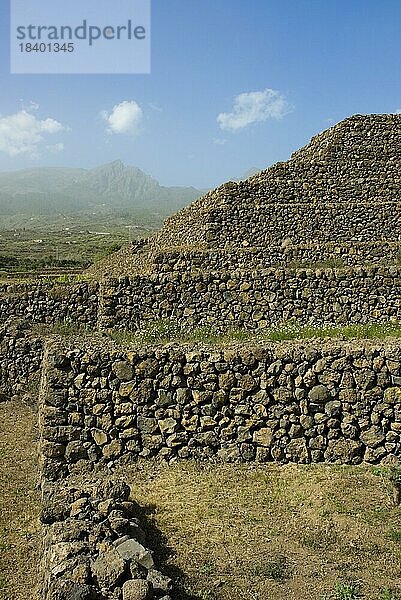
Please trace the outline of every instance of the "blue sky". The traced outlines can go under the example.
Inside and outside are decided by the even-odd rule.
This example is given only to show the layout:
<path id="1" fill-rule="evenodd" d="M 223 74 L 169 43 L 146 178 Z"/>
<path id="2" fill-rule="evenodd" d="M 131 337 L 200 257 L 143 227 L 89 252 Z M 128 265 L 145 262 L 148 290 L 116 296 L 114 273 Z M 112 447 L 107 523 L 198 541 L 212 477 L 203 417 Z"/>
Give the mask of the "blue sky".
<path id="1" fill-rule="evenodd" d="M 148 75 L 9 75 L 9 29 L 8 1 L 0 0 L 0 171 L 37 166 L 71 166 L 88 168 L 117 159 L 145 170 L 166 185 L 190 185 L 207 188 L 243 174 L 251 167 L 263 168 L 277 161 L 287 159 L 292 152 L 309 141 L 312 136 L 336 122 L 354 113 L 390 113 L 401 109 L 401 2 L 397 0 L 169 0 L 152 0 L 152 73 Z"/>

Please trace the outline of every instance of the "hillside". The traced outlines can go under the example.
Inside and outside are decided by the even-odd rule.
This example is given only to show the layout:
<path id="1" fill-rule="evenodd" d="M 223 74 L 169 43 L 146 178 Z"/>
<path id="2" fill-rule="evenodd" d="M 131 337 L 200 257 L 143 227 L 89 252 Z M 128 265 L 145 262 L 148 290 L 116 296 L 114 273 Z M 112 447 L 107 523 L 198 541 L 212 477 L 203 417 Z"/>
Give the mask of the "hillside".
<path id="1" fill-rule="evenodd" d="M 89 210 L 99 206 L 111 210 L 150 209 L 167 215 L 181 208 L 198 197 L 202 193 L 191 187 L 163 187 L 153 178 L 136 167 L 124 165 L 121 161 L 115 161 L 89 170 L 70 168 L 40 168 L 0 173 L 0 215 L 10 215 L 23 213 L 38 214 L 72 213 Z"/>

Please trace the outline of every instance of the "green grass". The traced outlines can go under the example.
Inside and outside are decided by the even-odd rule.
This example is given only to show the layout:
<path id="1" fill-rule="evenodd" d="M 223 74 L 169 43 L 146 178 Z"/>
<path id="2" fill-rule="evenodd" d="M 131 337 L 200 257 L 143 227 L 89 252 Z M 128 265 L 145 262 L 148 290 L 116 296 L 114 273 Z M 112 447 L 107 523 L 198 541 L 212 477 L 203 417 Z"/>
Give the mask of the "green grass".
<path id="1" fill-rule="evenodd" d="M 205 574 L 212 574 L 214 570 L 214 566 L 213 563 L 205 562 L 204 564 L 200 566 L 199 571 L 200 573 Z"/>
<path id="2" fill-rule="evenodd" d="M 381 592 L 379 599 L 380 600 L 401 600 L 401 592 L 400 592 L 396 590 L 392 590 L 388 588 L 384 588 Z"/>
<path id="3" fill-rule="evenodd" d="M 356 600 L 361 597 L 360 591 L 360 587 L 358 583 L 337 583 L 334 587 L 333 593 L 328 597 L 326 595 L 326 599 L 330 598 L 330 600 Z"/>
<path id="4" fill-rule="evenodd" d="M 315 550 L 323 550 L 331 548 L 335 545 L 338 540 L 338 536 L 331 521 L 327 525 L 323 526 L 317 527 L 313 530 L 301 536 L 301 541 L 302 545 L 308 548 Z"/>
<path id="5" fill-rule="evenodd" d="M 285 323 L 255 332 L 238 329 L 220 331 L 213 327 L 203 326 L 185 327 L 172 319 L 161 319 L 147 324 L 139 331 L 110 331 L 110 337 L 118 343 L 124 343 L 160 344 L 172 342 L 200 342 L 210 344 L 221 344 L 238 341 L 242 342 L 251 341 L 270 341 L 274 342 L 304 339 L 327 338 L 347 340 L 356 339 L 382 339 L 390 337 L 401 338 L 401 322 L 390 322 L 382 324 L 374 323 L 363 325 L 329 326 L 320 326 L 303 325 L 293 322 Z"/>
<path id="6" fill-rule="evenodd" d="M 306 269 L 324 269 L 343 268 L 347 266 L 342 258 L 338 257 L 333 257 L 323 261 L 315 261 L 313 262 L 309 261 L 295 260 L 288 263 L 287 268 Z"/>
<path id="7" fill-rule="evenodd" d="M 104 214 L 100 210 L 95 214 L 42 215 L 30 217 L 26 215 L 18 215 L 9 218 L 2 214 L 0 226 L 0 274 L 5 278 L 7 273 L 34 272 L 40 273 L 49 269 L 63 271 L 67 269 L 83 269 L 106 256 L 131 240 L 138 239 L 160 228 L 163 221 L 163 215 L 154 214 L 150 211 L 137 209 L 129 212 L 112 212 Z"/>
<path id="8" fill-rule="evenodd" d="M 86 280 L 85 276 L 80 274 L 61 274 L 55 279 L 53 281 L 58 284 L 65 284 L 78 283 Z"/>
<path id="9" fill-rule="evenodd" d="M 394 542 L 398 542 L 397 543 L 401 542 L 401 530 L 393 530 L 389 532 L 389 539 Z"/>
<path id="10" fill-rule="evenodd" d="M 64 321 L 53 324 L 35 324 L 32 328 L 32 334 L 45 337 L 53 335 L 57 335 L 65 337 L 75 337 L 85 335 L 89 333 L 94 333 L 93 329 L 89 327 L 85 327 L 76 323 L 68 321 Z"/>
<path id="11" fill-rule="evenodd" d="M 236 329 L 218 331 L 212 327 L 201 327 L 185 328 L 172 319 L 163 319 L 149 323 L 141 329 L 136 331 L 125 331 L 113 330 L 105 332 L 108 338 L 120 345 L 163 345 L 169 343 L 177 343 L 223 345 L 235 342 L 252 342 L 256 343 L 316 339 L 340 339 L 338 340 L 401 338 L 401 323 L 374 324 L 337 327 L 313 327 L 290 323 L 270 328 L 261 332 L 253 332 Z M 95 332 L 91 327 L 84 327 L 69 321 L 65 321 L 49 325 L 34 325 L 32 332 L 40 336 L 59 335 L 69 337 L 84 335 Z M 373 467 L 372 474 L 392 480 L 400 474 L 395 474 L 394 468 L 384 467 Z M 64 295 L 68 290 L 61 288 L 57 291 L 55 287 L 55 293 Z M 67 283 L 60 278 L 60 285 Z"/>
<path id="12" fill-rule="evenodd" d="M 3 531 L 0 531 L 0 552 L 2 552 L 7 551 L 10 547 L 9 541 L 8 540 L 7 533 L 5 530 L 1 530 Z"/>
<path id="13" fill-rule="evenodd" d="M 250 571 L 253 576 L 270 579 L 279 583 L 283 583 L 291 577 L 292 569 L 286 556 L 282 555 L 279 555 L 271 560 L 269 560 L 262 564 L 254 566 Z"/>

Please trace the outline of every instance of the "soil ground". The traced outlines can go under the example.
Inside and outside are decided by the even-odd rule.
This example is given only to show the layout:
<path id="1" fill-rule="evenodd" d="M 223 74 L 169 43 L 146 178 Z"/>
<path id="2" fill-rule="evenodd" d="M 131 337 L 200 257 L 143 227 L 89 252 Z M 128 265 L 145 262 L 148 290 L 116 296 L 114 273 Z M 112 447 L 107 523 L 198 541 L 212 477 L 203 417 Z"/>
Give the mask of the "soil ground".
<path id="1" fill-rule="evenodd" d="M 40 506 L 40 497 L 36 488 L 37 478 L 37 416 L 33 408 L 26 406 L 21 401 L 0 403 L 0 600 L 37 600 L 36 592 L 40 547 L 40 528 L 38 518 Z"/>
<path id="2" fill-rule="evenodd" d="M 394 600 L 401 597 L 401 508 L 393 505 L 391 486 L 382 468 L 367 466 L 349 467 L 345 466 L 209 465 L 192 462 L 182 462 L 167 466 L 136 466 L 128 473 L 134 498 L 146 509 L 150 536 L 149 545 L 158 548 L 160 561 L 180 585 L 179 598 L 211 600 L 319 600 L 329 598 L 349 600 L 360 597 L 370 600 Z"/>

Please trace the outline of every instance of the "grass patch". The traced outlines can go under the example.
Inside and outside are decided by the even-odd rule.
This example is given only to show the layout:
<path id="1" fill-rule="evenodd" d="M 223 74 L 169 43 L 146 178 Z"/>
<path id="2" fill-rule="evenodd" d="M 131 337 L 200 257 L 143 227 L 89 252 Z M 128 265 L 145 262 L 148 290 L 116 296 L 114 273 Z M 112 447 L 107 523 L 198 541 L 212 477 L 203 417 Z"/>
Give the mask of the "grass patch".
<path id="1" fill-rule="evenodd" d="M 279 583 L 282 583 L 291 577 L 292 570 L 287 557 L 283 555 L 278 555 L 277 557 L 267 561 L 263 564 L 254 566 L 251 570 L 251 574 L 257 577 L 270 579 Z"/>
<path id="2" fill-rule="evenodd" d="M 238 329 L 233 329 L 222 331 L 212 327 L 203 326 L 185 327 L 181 325 L 175 319 L 161 319 L 147 324 L 139 331 L 113 331 L 109 333 L 110 337 L 118 343 L 123 344 L 131 343 L 152 344 L 163 344 L 171 342 L 221 344 L 238 341 L 243 342 L 249 341 L 262 342 L 266 341 L 275 342 L 303 339 L 339 339 L 343 340 L 360 339 L 382 339 L 390 337 L 401 338 L 401 322 L 393 322 L 379 324 L 375 323 L 363 325 L 329 326 L 315 326 L 303 325 L 293 322 L 285 323 L 255 332 Z"/>
<path id="3" fill-rule="evenodd" d="M 36 446 L 36 424 L 37 416 L 33 410 L 19 401 L 13 402 L 0 403 L 0 450 L 3 449 L 0 467 L 0 600 L 36 600 L 37 596 L 35 592 L 37 583 L 40 546 L 40 525 L 38 519 L 40 507 L 40 494 L 36 488 L 37 457 Z"/>
<path id="4" fill-rule="evenodd" d="M 323 550 L 334 547 L 338 540 L 338 536 L 333 522 L 330 521 L 326 524 L 320 525 L 302 535 L 301 540 L 302 545 L 313 550 Z"/>
<path id="5" fill-rule="evenodd" d="M 324 597 L 324 600 L 356 600 L 361 597 L 361 588 L 359 583 L 336 583 L 334 587 L 333 593 L 329 595 Z"/>
<path id="6" fill-rule="evenodd" d="M 86 326 L 86 327 L 73 322 L 66 321 L 64 322 L 59 322 L 52 324 L 34 324 L 32 328 L 32 334 L 40 336 L 46 336 L 57 335 L 65 337 L 73 337 L 85 335 L 89 334 L 94 332 L 93 328 Z"/>
<path id="7" fill-rule="evenodd" d="M 401 592 L 393 589 L 388 588 L 384 588 L 381 592 L 379 598 L 379 600 L 401 600 Z"/>
<path id="8" fill-rule="evenodd" d="M 344 260 L 340 257 L 334 257 L 321 261 L 313 261 L 294 260 L 290 262 L 286 265 L 287 268 L 296 269 L 339 269 L 343 268 L 347 266 Z"/>
<path id="9" fill-rule="evenodd" d="M 144 506 L 147 515 L 149 540 L 165 570 L 174 576 L 181 590 L 176 598 L 203 598 L 206 592 L 215 600 L 267 599 L 322 600 L 344 600 L 362 597 L 367 600 L 382 600 L 383 589 L 394 590 L 401 586 L 401 554 L 397 545 L 389 539 L 389 531 L 401 531 L 401 507 L 393 507 L 388 495 L 387 480 L 374 475 L 369 466 L 307 465 L 254 465 L 201 464 L 191 461 L 183 461 L 166 466 L 147 463 L 129 467 L 128 478 L 133 490 L 133 497 Z M 360 588 L 353 588 L 355 580 L 360 582 Z"/>
<path id="10" fill-rule="evenodd" d="M 125 345 L 131 344 L 154 345 L 172 343 L 202 343 L 212 345 L 222 345 L 234 342 L 252 342 L 256 343 L 316 339 L 341 339 L 339 340 L 401 338 L 401 322 L 378 324 L 315 327 L 293 323 L 282 324 L 262 331 L 255 332 L 238 329 L 232 329 L 221 331 L 213 327 L 201 326 L 185 327 L 172 319 L 163 319 L 147 323 L 142 329 L 135 331 L 110 330 L 106 335 L 118 344 Z M 41 335 L 50 335 L 75 336 L 84 335 L 93 332 L 93 328 L 87 327 L 68 321 L 64 321 L 50 325 L 34 325 L 33 331 Z M 54 288 L 54 295 L 60 295 L 64 298 L 68 293 L 68 288 L 62 285 Z M 387 475 L 388 469 L 378 467 L 377 475 Z"/>
<path id="11" fill-rule="evenodd" d="M 399 543 L 401 542 L 401 530 L 393 530 L 389 532 L 388 536 L 391 541 Z"/>

